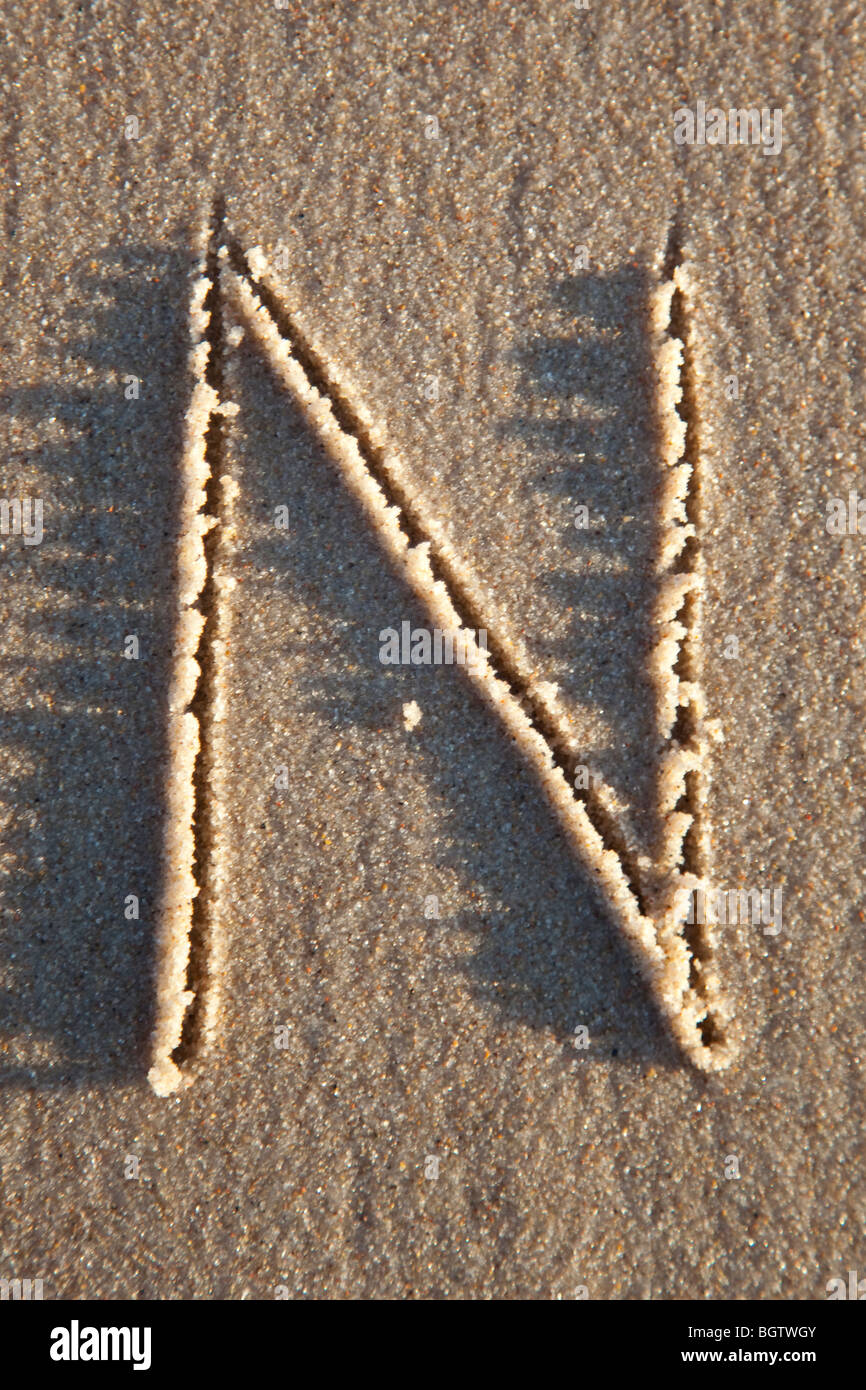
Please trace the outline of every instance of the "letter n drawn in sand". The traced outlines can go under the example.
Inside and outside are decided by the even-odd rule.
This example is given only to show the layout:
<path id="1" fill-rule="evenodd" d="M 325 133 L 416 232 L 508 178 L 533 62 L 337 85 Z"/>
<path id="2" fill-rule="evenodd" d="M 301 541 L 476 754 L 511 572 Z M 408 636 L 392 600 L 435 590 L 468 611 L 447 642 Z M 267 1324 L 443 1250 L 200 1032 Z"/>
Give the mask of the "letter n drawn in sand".
<path id="1" fill-rule="evenodd" d="M 262 251 L 242 249 L 217 213 L 193 293 L 193 391 L 184 464 L 186 494 L 179 541 L 180 580 L 171 737 L 174 754 L 167 792 L 166 872 L 160 942 L 157 1017 L 150 1080 L 165 1095 L 192 1078 L 215 1028 L 220 951 L 219 725 L 226 698 L 222 670 L 230 586 L 225 560 L 231 536 L 232 481 L 219 477 L 222 418 L 234 410 L 220 399 L 222 353 L 221 296 L 225 294 L 260 346 L 276 375 L 318 434 L 393 564 L 426 609 L 432 626 L 458 635 L 473 657 L 462 667 L 483 702 L 515 742 L 560 821 L 570 846 L 602 892 L 620 930 L 629 943 L 668 1029 L 687 1058 L 703 1071 L 723 1069 L 733 1056 L 728 1013 L 715 971 L 713 929 L 688 923 L 690 901 L 709 873 L 707 729 L 702 691 L 700 625 L 704 583 L 700 540 L 702 499 L 688 308 L 689 280 L 676 233 L 650 307 L 661 444 L 661 524 L 657 563 L 656 635 L 651 662 L 663 754 L 658 767 L 658 840 L 653 857 L 641 856 L 618 824 L 613 795 L 600 777 L 576 778 L 580 761 L 556 686 L 538 679 L 520 642 L 500 638 L 486 615 L 483 595 L 396 457 L 379 444 L 374 423 L 341 385 L 336 371 L 285 308 Z M 478 630 L 487 631 L 487 650 L 474 643 Z"/>

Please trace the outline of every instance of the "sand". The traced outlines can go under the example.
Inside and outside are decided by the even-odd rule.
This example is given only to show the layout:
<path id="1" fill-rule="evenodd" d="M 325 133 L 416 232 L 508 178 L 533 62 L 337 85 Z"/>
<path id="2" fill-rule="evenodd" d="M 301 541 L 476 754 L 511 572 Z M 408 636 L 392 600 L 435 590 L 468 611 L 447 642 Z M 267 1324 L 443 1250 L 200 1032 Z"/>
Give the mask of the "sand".
<path id="1" fill-rule="evenodd" d="M 43 1278 L 46 1298 L 434 1297 L 824 1299 L 828 1281 L 862 1265 L 863 1177 L 862 536 L 827 531 L 828 504 L 860 489 L 863 270 L 862 44 L 856 7 L 686 7 L 316 4 L 12 12 L 4 57 L 3 497 L 43 499 L 44 537 L 0 536 L 4 640 L 0 1031 L 2 1276 Z M 171 802 L 184 694 L 179 616 L 201 578 L 188 518 L 196 503 L 194 299 L 208 229 L 219 203 L 239 247 L 261 247 L 279 304 L 334 375 L 477 597 L 497 639 L 557 709 L 635 863 L 655 882 L 684 828 L 659 822 L 667 766 L 667 815 L 701 813 L 710 887 L 783 892 L 782 930 L 746 920 L 714 928 L 712 965 L 737 1047 L 723 1070 L 702 1071 L 684 1050 L 608 885 L 598 884 L 522 748 L 465 669 L 381 664 L 380 632 L 434 626 L 427 597 L 389 548 L 326 438 L 235 301 L 225 300 L 220 456 L 208 462 L 222 540 L 209 559 L 224 628 L 196 715 L 210 751 L 194 860 L 186 801 Z M 667 544 L 681 488 L 664 480 L 683 458 L 699 475 L 699 612 L 689 612 L 697 656 L 652 661 L 680 544 Z M 193 979 L 206 1003 L 175 1089 L 148 1083 L 161 1016 L 176 1037 L 184 993 L 190 854 L 211 914 L 192 944 Z M 676 146 L 674 112 L 697 104 L 782 110 L 782 148 Z M 682 804 L 662 691 L 683 690 L 699 674 L 700 781 Z M 172 873 L 185 884 L 175 965 L 164 975 Z M 658 305 L 679 275 L 685 321 L 667 323 Z M 666 452 L 674 405 L 688 417 L 691 439 Z M 665 340 L 683 342 L 689 362 L 666 376 Z"/>

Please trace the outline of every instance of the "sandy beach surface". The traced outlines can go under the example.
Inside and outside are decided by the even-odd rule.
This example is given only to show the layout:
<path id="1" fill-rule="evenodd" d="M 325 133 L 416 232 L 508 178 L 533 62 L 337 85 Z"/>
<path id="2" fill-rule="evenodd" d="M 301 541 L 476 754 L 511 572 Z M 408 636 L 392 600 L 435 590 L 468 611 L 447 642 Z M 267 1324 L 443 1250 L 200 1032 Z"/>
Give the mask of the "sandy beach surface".
<path id="1" fill-rule="evenodd" d="M 42 502 L 42 536 L 0 535 L 0 841 L 0 1276 L 43 1278 L 46 1299 L 360 1298 L 825 1299 L 828 1280 L 865 1267 L 864 1201 L 863 537 L 855 527 L 864 472 L 866 169 L 862 7 L 778 4 L 350 3 L 111 5 L 97 1 L 69 9 L 11 8 L 3 52 L 2 497 Z M 702 477 L 702 685 L 709 730 L 706 816 L 716 888 L 781 893 L 782 921 L 721 924 L 715 964 L 738 1053 L 726 1070 L 700 1071 L 674 1042 L 634 952 L 516 745 L 460 668 L 381 663 L 381 631 L 432 626 L 430 612 L 394 566 L 322 435 L 225 289 L 230 258 L 218 257 L 222 418 L 216 469 L 234 488 L 218 541 L 224 620 L 209 810 L 214 1014 L 190 1084 L 160 1097 L 148 1083 L 159 998 L 170 692 L 177 659 L 178 523 L 192 388 L 190 304 L 211 228 L 266 257 L 276 302 L 333 375 L 476 586 L 491 633 L 557 689 L 579 759 L 602 780 L 633 856 L 652 865 L 658 830 L 656 693 L 647 672 L 658 587 L 661 428 L 651 309 L 674 250 L 688 277 L 689 423 Z M 777 111 L 779 143 L 676 144 L 676 111 Z"/>

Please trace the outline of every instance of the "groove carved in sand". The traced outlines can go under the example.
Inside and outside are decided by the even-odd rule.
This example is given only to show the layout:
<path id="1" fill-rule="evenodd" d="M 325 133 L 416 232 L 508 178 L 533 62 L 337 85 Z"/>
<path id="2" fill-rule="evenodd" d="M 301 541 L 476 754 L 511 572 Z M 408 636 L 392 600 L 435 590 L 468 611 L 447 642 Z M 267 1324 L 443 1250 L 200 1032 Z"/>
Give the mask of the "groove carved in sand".
<path id="1" fill-rule="evenodd" d="M 657 791 L 660 832 L 654 866 L 653 912 L 662 946 L 678 938 L 684 940 L 690 957 L 687 997 L 697 1000 L 703 1012 L 699 1027 L 706 1052 L 724 1063 L 733 1050 L 727 1035 L 731 1018 L 715 967 L 716 937 L 712 924 L 690 924 L 686 921 L 696 890 L 706 890 L 711 872 L 711 842 L 708 813 L 711 723 L 707 720 L 702 680 L 703 670 L 702 622 L 705 592 L 705 565 L 702 544 L 704 499 L 697 401 L 694 336 L 689 301 L 693 289 L 675 226 L 668 247 L 667 276 L 655 293 L 651 307 L 651 327 L 657 374 L 662 476 L 660 540 L 657 561 L 659 587 L 654 616 L 656 639 L 650 663 L 656 694 L 656 719 L 661 748 L 658 766 Z"/>
<path id="2" fill-rule="evenodd" d="M 218 742 L 225 706 L 225 648 L 230 610 L 227 600 L 233 583 L 225 568 L 235 484 L 219 472 L 223 416 L 234 414 L 235 407 L 222 401 L 220 266 L 221 215 L 216 210 L 210 232 L 204 234 L 191 294 L 190 331 L 193 344 L 189 360 L 194 385 L 185 423 L 177 530 L 176 608 L 171 680 L 168 697 L 167 760 L 156 973 L 156 1011 L 148 1078 L 156 1094 L 168 1095 L 191 1080 L 215 1029 L 222 944 L 218 928 L 222 866 L 218 843 L 224 803 Z"/>

